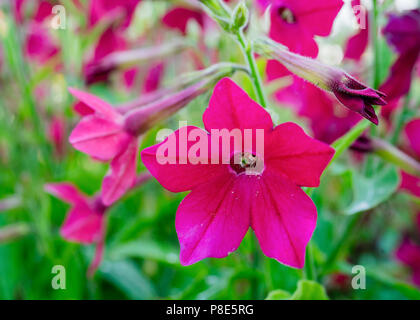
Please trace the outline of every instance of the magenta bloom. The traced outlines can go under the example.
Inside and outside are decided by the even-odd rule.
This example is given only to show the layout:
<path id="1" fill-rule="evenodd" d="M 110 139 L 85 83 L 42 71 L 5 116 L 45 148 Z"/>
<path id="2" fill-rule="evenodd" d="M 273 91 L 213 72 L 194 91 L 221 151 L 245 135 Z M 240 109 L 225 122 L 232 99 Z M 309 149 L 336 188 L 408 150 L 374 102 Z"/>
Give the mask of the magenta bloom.
<path id="1" fill-rule="evenodd" d="M 88 24 L 89 28 L 93 27 L 102 20 L 106 20 L 113 23 L 118 22 L 118 26 L 123 29 L 127 28 L 130 24 L 137 5 L 141 0 L 121 0 L 117 1 L 103 0 L 90 0 L 89 11 Z"/>
<path id="2" fill-rule="evenodd" d="M 64 155 L 65 139 L 65 122 L 63 118 L 61 117 L 56 117 L 58 116 L 54 117 L 49 125 L 48 132 L 48 136 L 54 147 L 55 154 L 59 157 L 61 157 Z"/>
<path id="3" fill-rule="evenodd" d="M 172 29 L 179 30 L 185 36 L 188 23 L 191 19 L 196 21 L 201 27 L 205 27 L 204 26 L 205 13 L 200 9 L 180 7 L 175 7 L 167 12 L 162 18 L 163 24 Z"/>
<path id="4" fill-rule="evenodd" d="M 192 126 L 181 128 L 160 144 L 142 150 L 141 157 L 145 165 L 154 177 L 167 189 L 173 192 L 191 191 L 179 206 L 176 217 L 176 228 L 181 247 L 180 260 L 183 265 L 188 265 L 208 257 L 225 257 L 237 248 L 250 227 L 254 230 L 263 251 L 266 255 L 288 265 L 300 268 L 304 266 L 305 248 L 315 228 L 317 214 L 315 205 L 300 187 L 305 186 L 315 187 L 319 185 L 321 174 L 333 156 L 334 150 L 327 145 L 306 135 L 300 127 L 292 123 L 285 123 L 273 128 L 273 123 L 268 112 L 251 99 L 244 91 L 228 78 L 224 78 L 216 85 L 208 107 L 203 116 L 206 131 Z M 242 136 L 251 136 L 256 143 L 229 143 L 220 145 L 218 140 L 214 140 L 214 130 L 225 130 L 238 133 Z M 227 156 L 220 161 L 220 150 L 227 150 Z M 263 150 L 259 149 L 261 141 L 258 137 L 263 134 Z M 163 163 L 169 154 L 170 163 Z M 197 150 L 197 144 L 202 145 L 202 149 Z M 161 152 L 167 146 L 169 152 Z M 188 143 L 181 138 L 188 137 Z"/>
<path id="5" fill-rule="evenodd" d="M 109 27 L 103 32 L 98 41 L 95 47 L 93 56 L 88 63 L 84 66 L 84 70 L 85 80 L 88 85 L 98 82 L 107 82 L 111 72 L 115 69 L 115 65 L 105 65 L 101 64 L 104 58 L 111 54 L 111 53 L 127 49 L 127 44 L 123 36 L 117 31 L 113 27 Z"/>
<path id="6" fill-rule="evenodd" d="M 383 32 L 389 44 L 394 47 L 394 48 L 399 55 L 392 67 L 389 75 L 386 81 L 380 88 L 380 90 L 386 93 L 390 100 L 396 100 L 408 93 L 411 85 L 411 81 L 414 67 L 418 60 L 420 53 L 420 10 L 412 10 L 400 16 L 396 15 L 390 15 L 389 21 Z"/>
<path id="7" fill-rule="evenodd" d="M 105 213 L 107 208 L 102 202 L 99 196 L 91 200 L 79 192 L 79 190 L 70 183 L 56 183 L 54 184 L 47 184 L 45 187 L 46 191 L 68 203 L 70 203 L 72 207 L 67 216 L 65 221 L 61 227 L 60 232 L 63 238 L 69 241 L 85 244 L 96 244 L 95 254 L 93 260 L 90 265 L 88 271 L 88 276 L 93 276 L 100 264 L 103 258 L 106 228 L 105 217 Z"/>
<path id="8" fill-rule="evenodd" d="M 269 35 L 272 39 L 287 46 L 292 51 L 307 56 L 316 57 L 318 53 L 318 47 L 314 37 L 317 36 L 328 36 L 331 31 L 333 23 L 343 4 L 342 0 L 307 1 L 305 0 L 258 0 L 259 4 L 264 8 L 271 4 L 271 25 Z"/>
<path id="9" fill-rule="evenodd" d="M 104 232 L 104 214 L 107 208 L 101 202 L 99 198 L 91 201 L 84 195 L 80 193 L 78 189 L 69 183 L 58 183 L 54 184 L 46 184 L 46 191 L 68 203 L 72 206 L 61 228 L 60 233 L 66 240 L 85 244 L 96 243 L 100 241 Z"/>
<path id="10" fill-rule="evenodd" d="M 104 101 L 90 94 L 74 89 L 68 89 L 72 94 L 83 103 L 95 111 L 93 114 L 89 114 L 84 117 L 72 132 L 69 139 L 74 148 L 87 154 L 98 160 L 105 161 L 111 161 L 111 171 L 104 179 L 102 187 L 102 200 L 104 204 L 109 205 L 118 199 L 132 186 L 135 181 L 138 150 L 138 143 L 136 135 L 130 133 L 125 130 L 123 116 L 119 113 L 110 105 Z"/>
<path id="11" fill-rule="evenodd" d="M 361 57 L 365 51 L 368 45 L 369 39 L 369 20 L 367 11 L 364 17 L 365 21 L 360 21 L 359 24 L 360 29 L 358 33 L 354 35 L 348 40 L 346 45 L 344 57 L 350 59 L 358 61 Z M 351 2 L 354 13 L 360 13 L 357 8 L 361 6 L 360 0 L 353 0 Z"/>
<path id="12" fill-rule="evenodd" d="M 405 237 L 396 252 L 396 256 L 398 260 L 411 269 L 412 273 L 412 279 L 413 283 L 420 287 L 420 245 L 415 243 L 407 237 Z"/>
<path id="13" fill-rule="evenodd" d="M 47 62 L 52 58 L 59 52 L 59 48 L 55 45 L 48 33 L 48 29 L 45 28 L 41 25 L 36 23 L 32 23 L 29 29 L 25 44 L 25 51 L 27 56 L 31 59 L 43 64 Z"/>

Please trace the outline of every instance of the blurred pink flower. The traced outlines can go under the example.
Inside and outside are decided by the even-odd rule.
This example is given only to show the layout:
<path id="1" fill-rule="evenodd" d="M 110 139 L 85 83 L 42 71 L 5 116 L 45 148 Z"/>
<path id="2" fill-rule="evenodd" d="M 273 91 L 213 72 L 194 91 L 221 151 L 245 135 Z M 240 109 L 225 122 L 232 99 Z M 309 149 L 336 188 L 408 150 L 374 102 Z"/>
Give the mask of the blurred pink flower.
<path id="1" fill-rule="evenodd" d="M 311 128 L 315 138 L 329 144 L 339 138 L 354 126 L 361 119 L 361 116 L 347 109 L 342 108 L 333 97 L 320 89 L 309 83 L 294 76 L 293 83 L 289 86 L 275 93 L 277 100 L 293 107 L 298 115 L 309 119 Z"/>
<path id="2" fill-rule="evenodd" d="M 56 183 L 54 184 L 47 184 L 45 187 L 46 191 L 66 202 L 72 205 L 72 207 L 67 216 L 66 219 L 61 228 L 61 235 L 67 240 L 87 244 L 97 243 L 101 240 L 104 230 L 104 215 L 107 207 L 103 205 L 99 197 L 92 200 L 88 199 L 85 195 L 81 194 L 78 189 L 69 183 Z"/>
<path id="3" fill-rule="evenodd" d="M 48 136 L 54 147 L 55 154 L 59 157 L 61 157 L 64 155 L 65 137 L 65 122 L 63 118 L 55 116 L 52 120 L 49 125 Z"/>
<path id="4" fill-rule="evenodd" d="M 147 73 L 144 81 L 143 90 L 144 93 L 149 93 L 154 91 L 158 89 L 160 85 L 164 71 L 165 64 L 162 62 L 160 62 L 150 67 Z"/>
<path id="5" fill-rule="evenodd" d="M 48 33 L 48 29 L 45 28 L 41 25 L 33 22 L 30 26 L 25 42 L 25 52 L 28 57 L 29 58 L 38 62 L 42 64 L 46 63 L 52 58 L 58 54 L 59 48 L 55 44 Z"/>
<path id="6" fill-rule="evenodd" d="M 71 88 L 68 90 L 81 102 L 94 110 L 94 113 L 85 115 L 70 135 L 69 140 L 74 148 L 87 154 L 98 160 L 105 161 L 111 161 L 111 172 L 105 177 L 102 187 L 102 200 L 104 204 L 109 205 L 119 199 L 133 184 L 135 180 L 138 149 L 138 143 L 136 135 L 129 132 L 124 129 L 124 117 L 109 104 L 93 95 Z"/>
<path id="7" fill-rule="evenodd" d="M 130 24 L 136 8 L 138 4 L 141 0 L 120 0 L 116 1 L 104 0 L 90 0 L 89 6 L 88 27 L 91 28 L 95 26 L 99 21 L 106 20 L 110 24 L 117 24 L 116 27 L 123 29 L 127 28 Z"/>
<path id="8" fill-rule="evenodd" d="M 68 203 L 72 206 L 60 230 L 61 236 L 68 241 L 86 244 L 96 244 L 94 257 L 88 269 L 87 275 L 92 277 L 100 264 L 103 258 L 106 228 L 105 215 L 107 208 L 101 201 L 100 196 L 93 199 L 89 199 L 84 195 L 79 192 L 79 190 L 70 183 L 52 183 L 44 186 L 47 192 Z"/>
<path id="9" fill-rule="evenodd" d="M 360 21 L 359 26 L 359 32 L 348 39 L 345 49 L 344 58 L 358 61 L 361 57 L 365 51 L 368 45 L 369 39 L 369 19 L 367 11 L 364 17 L 365 21 Z M 361 4 L 360 0 L 352 0 L 351 4 L 355 14 L 362 9 L 358 8 Z"/>
<path id="10" fill-rule="evenodd" d="M 412 272 L 412 279 L 413 283 L 420 287 L 420 245 L 415 243 L 410 239 L 405 236 L 402 242 L 396 251 L 396 255 L 397 259 L 410 268 Z"/>
<path id="11" fill-rule="evenodd" d="M 271 5 L 271 25 L 269 34 L 272 39 L 287 46 L 292 51 L 307 56 L 316 57 L 318 53 L 318 47 L 314 39 L 315 35 L 324 37 L 330 34 L 334 21 L 343 4 L 342 0 L 307 1 L 305 0 L 256 0 L 264 9 Z"/>
<path id="12" fill-rule="evenodd" d="M 95 254 L 91 263 L 88 269 L 88 276 L 93 276 L 102 261 L 104 252 L 106 229 L 106 213 L 110 206 L 104 204 L 100 196 L 96 196 L 89 198 L 83 194 L 74 186 L 70 183 L 51 183 L 44 186 L 45 190 L 56 197 L 70 204 L 71 208 L 63 224 L 60 229 L 61 236 L 68 241 L 75 242 L 87 245 L 90 244 L 96 244 Z M 138 176 L 133 187 L 139 187 L 149 180 L 151 177 L 149 173 L 145 172 Z"/>
<path id="13" fill-rule="evenodd" d="M 390 101 L 397 100 L 409 92 L 412 78 L 413 70 L 419 58 L 420 52 L 420 10 L 412 10 L 400 15 L 391 14 L 388 22 L 383 31 L 384 35 L 391 46 L 393 46 L 398 54 L 398 56 L 391 69 L 388 77 L 379 89 L 386 93 Z"/>
<path id="14" fill-rule="evenodd" d="M 141 157 L 148 170 L 165 188 L 173 192 L 191 191 L 179 206 L 176 217 L 176 228 L 181 247 L 180 260 L 183 265 L 189 265 L 208 257 L 225 257 L 237 248 L 250 227 L 254 230 L 263 251 L 266 255 L 288 265 L 299 268 L 303 267 L 306 246 L 315 228 L 317 215 L 316 207 L 300 186 L 318 187 L 321 174 L 334 154 L 334 150 L 327 145 L 306 135 L 300 127 L 293 123 L 284 123 L 274 128 L 270 115 L 229 78 L 224 78 L 216 85 L 208 107 L 203 116 L 204 125 L 207 131 L 191 126 L 179 129 L 160 144 L 144 149 L 141 153 Z M 217 145 L 210 147 L 213 140 L 209 131 L 238 129 L 243 136 L 245 129 L 250 129 L 254 138 L 260 128 L 264 133 L 264 156 L 258 155 L 254 144 L 245 150 Z M 200 138 L 200 142 L 205 141 L 209 151 L 208 155 L 194 153 L 197 157 L 188 157 L 194 149 L 196 141 L 187 140 L 183 149 L 177 139 L 182 135 L 188 136 L 192 132 Z M 158 150 L 164 144 L 176 148 L 176 153 L 170 156 L 177 162 L 161 164 L 161 156 L 166 157 Z M 230 163 L 214 164 L 211 160 L 220 159 L 220 153 L 216 151 L 226 147 L 230 153 Z M 253 170 L 253 174 L 244 174 L 247 169 Z"/>
<path id="15" fill-rule="evenodd" d="M 97 43 L 95 47 L 93 57 L 85 64 L 84 69 L 85 82 L 89 85 L 98 82 L 107 82 L 111 72 L 116 68 L 112 65 L 102 65 L 101 62 L 105 57 L 114 52 L 125 50 L 127 48 L 127 44 L 124 38 L 120 32 L 116 30 L 111 26 L 105 30 L 99 38 Z"/>
<path id="16" fill-rule="evenodd" d="M 184 36 L 186 33 L 187 25 L 190 20 L 195 20 L 201 27 L 205 27 L 204 26 L 205 13 L 199 8 L 175 7 L 167 12 L 162 18 L 162 23 L 168 27 L 172 29 L 176 29 L 180 31 Z"/>

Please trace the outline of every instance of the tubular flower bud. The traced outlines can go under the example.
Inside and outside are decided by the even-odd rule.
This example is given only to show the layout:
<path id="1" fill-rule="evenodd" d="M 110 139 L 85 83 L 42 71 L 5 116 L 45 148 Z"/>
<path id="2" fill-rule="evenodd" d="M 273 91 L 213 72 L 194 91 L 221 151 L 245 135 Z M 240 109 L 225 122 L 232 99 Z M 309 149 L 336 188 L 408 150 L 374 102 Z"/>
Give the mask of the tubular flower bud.
<path id="1" fill-rule="evenodd" d="M 255 44 L 255 49 L 260 53 L 270 58 L 278 60 L 281 63 L 291 72 L 300 77 L 325 90 L 333 93 L 342 104 L 353 111 L 358 113 L 376 125 L 378 124 L 378 118 L 372 105 L 385 105 L 387 102 L 383 99 L 387 96 L 380 91 L 372 89 L 339 68 L 327 65 L 317 60 L 306 57 L 290 52 L 287 48 L 268 39 L 258 39 Z"/>

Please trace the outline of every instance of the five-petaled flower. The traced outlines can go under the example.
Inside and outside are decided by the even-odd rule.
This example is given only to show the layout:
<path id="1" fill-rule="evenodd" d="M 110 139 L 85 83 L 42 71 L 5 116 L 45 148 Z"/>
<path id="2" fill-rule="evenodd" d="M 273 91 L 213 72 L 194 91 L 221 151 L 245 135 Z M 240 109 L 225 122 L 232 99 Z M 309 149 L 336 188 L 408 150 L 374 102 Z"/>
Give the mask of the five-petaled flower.
<path id="1" fill-rule="evenodd" d="M 190 126 L 178 130 L 161 143 L 144 149 L 141 154 L 142 160 L 152 175 L 167 189 L 173 192 L 191 191 L 181 203 L 176 214 L 176 229 L 181 246 L 180 260 L 183 265 L 189 265 L 207 257 L 221 258 L 236 250 L 250 227 L 253 229 L 265 254 L 289 266 L 300 268 L 304 265 L 305 248 L 316 226 L 317 213 L 315 205 L 300 186 L 318 187 L 321 175 L 334 154 L 334 150 L 329 146 L 310 137 L 295 123 L 285 123 L 274 127 L 269 113 L 254 101 L 229 78 L 224 78 L 216 85 L 208 107 L 203 116 L 206 131 Z M 230 154 L 230 162 L 218 162 L 220 150 L 227 147 L 222 145 L 210 133 L 214 130 L 239 130 L 244 137 L 247 130 L 256 138 L 259 129 L 264 133 L 263 158 L 255 144 L 240 144 L 228 143 Z M 173 144 L 176 149 L 175 160 L 164 164 L 161 158 L 167 159 L 168 155 L 161 151 L 162 145 Z M 247 174 L 248 167 L 258 162 L 263 163 L 253 174 Z M 194 133 L 195 138 L 183 142 L 180 135 Z M 197 144 L 208 146 L 197 152 Z M 239 163 L 233 160 L 239 158 L 245 160 Z M 254 161 L 247 161 L 251 155 Z M 181 147 L 186 142 L 185 148 Z"/>
<path id="2" fill-rule="evenodd" d="M 266 8 L 271 5 L 270 14 L 271 12 L 271 24 L 269 34 L 272 39 L 287 46 L 291 51 L 311 57 L 316 57 L 318 53 L 318 47 L 314 37 L 317 36 L 328 36 L 332 30 L 333 23 L 343 4 L 343 0 L 304 1 L 306 0 L 257 0 L 262 7 Z"/>

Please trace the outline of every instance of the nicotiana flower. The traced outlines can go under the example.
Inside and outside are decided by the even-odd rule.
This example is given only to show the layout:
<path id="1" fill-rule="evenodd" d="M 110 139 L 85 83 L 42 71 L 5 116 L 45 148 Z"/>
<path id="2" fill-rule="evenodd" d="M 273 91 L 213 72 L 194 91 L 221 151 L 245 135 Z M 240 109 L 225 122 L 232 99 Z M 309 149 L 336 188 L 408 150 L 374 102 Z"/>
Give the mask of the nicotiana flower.
<path id="1" fill-rule="evenodd" d="M 63 224 L 60 229 L 60 233 L 63 238 L 69 241 L 84 244 L 96 244 L 94 259 L 89 267 L 88 274 L 93 275 L 102 260 L 103 256 L 106 228 L 106 213 L 109 207 L 103 203 L 100 196 L 95 196 L 90 198 L 83 194 L 71 183 L 51 183 L 45 185 L 45 191 L 70 204 L 71 208 Z M 151 176 L 147 173 L 143 173 L 137 177 L 134 187 L 139 187 L 149 180 Z"/>
<path id="2" fill-rule="evenodd" d="M 168 190 L 174 192 L 191 191 L 181 203 L 176 214 L 176 229 L 181 246 L 180 260 L 183 265 L 188 265 L 208 257 L 224 258 L 237 248 L 250 227 L 254 230 L 263 251 L 266 255 L 290 266 L 300 268 L 304 266 L 305 248 L 315 229 L 317 214 L 315 205 L 300 186 L 315 187 L 319 185 L 321 174 L 335 153 L 331 147 L 308 136 L 300 127 L 293 123 L 285 123 L 275 127 L 268 112 L 251 99 L 244 91 L 228 78 L 224 78 L 216 85 L 208 107 L 202 117 L 206 131 L 192 126 L 183 127 L 167 137 L 163 142 L 145 149 L 141 153 L 142 161 L 153 176 Z M 220 144 L 220 132 L 228 132 L 228 139 Z M 237 136 L 245 138 L 237 143 Z"/>
<path id="3" fill-rule="evenodd" d="M 388 23 L 384 29 L 383 32 L 389 44 L 394 47 L 394 48 L 398 54 L 398 56 L 392 67 L 389 75 L 385 82 L 381 85 L 380 90 L 386 93 L 390 100 L 396 100 L 408 93 L 409 89 L 410 89 L 413 69 L 419 58 L 420 52 L 420 10 L 412 10 L 400 15 L 390 14 Z"/>
<path id="4" fill-rule="evenodd" d="M 121 0 L 117 1 L 103 0 L 90 0 L 89 4 L 88 27 L 91 28 L 95 26 L 99 21 L 106 20 L 110 23 L 118 23 L 117 27 L 123 29 L 127 28 L 130 24 L 136 8 L 138 4 L 141 0 Z"/>
<path id="5" fill-rule="evenodd" d="M 339 68 L 328 65 L 316 60 L 293 53 L 286 48 L 273 42 L 268 39 L 258 39 L 255 45 L 258 52 L 277 60 L 286 68 L 291 72 L 303 79 L 308 81 L 322 89 L 333 93 L 342 104 L 351 110 L 358 113 L 373 123 L 378 125 L 378 119 L 372 105 L 385 105 L 386 101 L 384 100 L 385 94 L 377 90 L 372 89 Z M 277 65 L 272 66 L 268 63 L 268 76 L 270 80 L 276 77 L 276 73 L 280 75 L 284 75 L 283 66 L 279 71 Z"/>
<path id="6" fill-rule="evenodd" d="M 358 33 L 349 38 L 346 44 L 344 58 L 358 61 L 361 57 L 365 51 L 368 45 L 369 39 L 369 18 L 367 10 L 361 8 L 361 0 L 352 0 L 351 4 L 354 14 L 362 21 L 359 21 L 359 29 Z"/>
<path id="7" fill-rule="evenodd" d="M 49 33 L 49 28 L 46 26 L 48 18 L 52 16 L 52 9 L 53 5 L 47 1 L 39 0 L 35 2 L 35 10 L 29 20 L 24 46 L 25 53 L 28 58 L 42 64 L 44 64 L 48 62 L 59 53 L 60 49 L 56 44 L 54 40 Z M 16 1 L 14 8 L 15 17 L 18 23 L 24 23 L 25 21 L 23 14 L 25 1 Z"/>
<path id="8" fill-rule="evenodd" d="M 111 171 L 105 178 L 102 185 L 102 200 L 104 204 L 109 205 L 121 197 L 134 183 L 137 163 L 138 149 L 138 138 L 144 133 L 159 122 L 164 120 L 183 107 L 196 97 L 204 92 L 220 78 L 232 73 L 234 69 L 231 64 L 219 64 L 202 71 L 194 78 L 199 78 L 196 82 L 170 94 L 165 94 L 149 104 L 131 110 L 123 114 L 106 102 L 91 94 L 71 88 L 68 91 L 82 103 L 82 110 L 87 113 L 72 132 L 69 139 L 74 148 L 87 154 L 100 161 L 111 161 Z M 86 111 L 92 109 L 93 113 Z"/>
<path id="9" fill-rule="evenodd" d="M 80 193 L 78 189 L 69 183 L 56 183 L 54 184 L 47 184 L 45 187 L 46 191 L 55 196 L 68 203 L 72 206 L 60 230 L 62 237 L 68 241 L 86 244 L 96 244 L 94 259 L 88 269 L 88 274 L 93 275 L 102 260 L 103 256 L 104 245 L 106 229 L 105 224 L 105 214 L 107 207 L 102 202 L 99 196 L 91 199 Z"/>
<path id="10" fill-rule="evenodd" d="M 329 0 L 317 1 L 295 0 L 256 0 L 264 9 L 270 6 L 271 25 L 269 35 L 272 39 L 287 46 L 292 51 L 307 56 L 316 57 L 318 53 L 318 47 L 314 37 L 317 36 L 329 36 L 335 19 L 343 4 L 343 0 Z"/>
<path id="11" fill-rule="evenodd" d="M 335 99 L 327 93 L 320 89 L 310 83 L 293 76 L 293 83 L 275 93 L 276 99 L 287 106 L 292 106 L 298 115 L 309 119 L 310 126 L 312 130 L 314 138 L 330 144 L 351 129 L 361 118 L 361 116 L 346 109 L 341 107 Z"/>
<path id="12" fill-rule="evenodd" d="M 396 254 L 396 258 L 400 261 L 405 265 L 411 269 L 412 273 L 412 279 L 413 283 L 420 287 L 420 244 L 414 241 L 407 235 L 405 235 L 401 243 L 397 249 Z M 417 225 L 416 223 L 417 235 L 420 228 L 420 212 L 417 215 Z"/>

